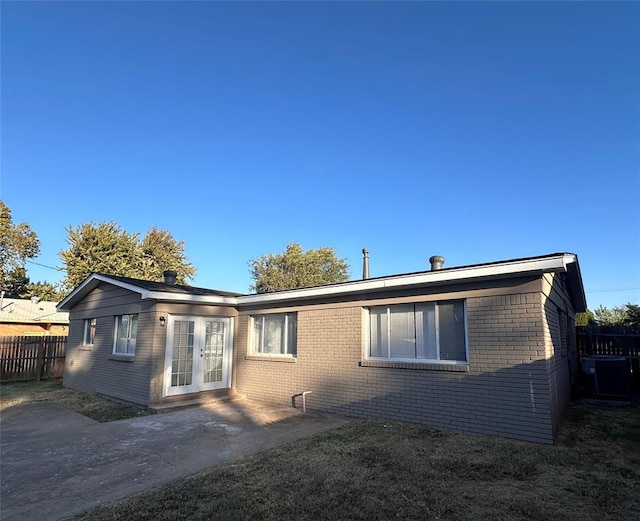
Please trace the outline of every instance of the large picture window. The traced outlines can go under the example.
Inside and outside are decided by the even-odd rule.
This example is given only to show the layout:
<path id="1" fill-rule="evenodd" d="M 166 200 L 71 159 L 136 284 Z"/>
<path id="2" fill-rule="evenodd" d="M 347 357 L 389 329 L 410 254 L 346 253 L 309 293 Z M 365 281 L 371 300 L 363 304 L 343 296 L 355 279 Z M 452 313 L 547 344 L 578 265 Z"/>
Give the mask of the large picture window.
<path id="1" fill-rule="evenodd" d="M 122 315 L 116 317 L 115 326 L 115 334 L 113 354 L 129 355 L 131 356 L 135 355 L 137 334 L 138 316 L 137 314 L 132 314 L 130 315 Z"/>
<path id="2" fill-rule="evenodd" d="M 251 350 L 253 354 L 275 355 L 296 356 L 296 340 L 297 318 L 295 313 L 276 314 L 258 315 L 252 316 L 253 329 Z"/>
<path id="3" fill-rule="evenodd" d="M 451 301 L 447 302 L 435 302 L 369 307 L 369 335 L 368 358 L 372 359 L 461 362 L 467 362 L 466 334 L 465 329 L 465 308 L 464 301 Z"/>

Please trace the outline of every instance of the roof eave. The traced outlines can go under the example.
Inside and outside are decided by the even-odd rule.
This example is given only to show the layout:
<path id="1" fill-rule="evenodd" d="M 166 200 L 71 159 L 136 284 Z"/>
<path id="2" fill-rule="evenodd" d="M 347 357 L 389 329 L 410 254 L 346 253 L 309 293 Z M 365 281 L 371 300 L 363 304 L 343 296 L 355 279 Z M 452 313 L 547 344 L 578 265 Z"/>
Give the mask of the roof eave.
<path id="1" fill-rule="evenodd" d="M 62 312 L 69 312 L 75 304 L 94 289 L 99 286 L 100 283 L 108 283 L 121 288 L 126 289 L 139 294 L 144 298 L 144 294 L 146 290 L 136 286 L 122 282 L 100 274 L 93 274 L 89 276 L 56 306 L 57 311 Z"/>
<path id="2" fill-rule="evenodd" d="M 159 292 L 149 291 L 143 298 L 159 301 L 172 302 L 185 302 L 230 306 L 236 306 L 238 303 L 238 298 L 229 296 L 211 295 L 175 294 L 177 293 L 163 292 Z"/>
<path id="3" fill-rule="evenodd" d="M 572 254 L 560 254 L 555 256 L 522 260 L 510 262 L 457 268 L 378 278 L 361 280 L 328 286 L 323 286 L 278 292 L 244 296 L 238 297 L 238 305 L 250 305 L 292 301 L 323 297 L 371 292 L 376 291 L 452 283 L 459 283 L 482 278 L 505 278 L 535 273 L 556 272 L 565 272 L 569 264 L 577 262 L 576 256 Z"/>
<path id="4" fill-rule="evenodd" d="M 150 300 L 177 302 L 195 302 L 195 303 L 231 306 L 237 305 L 237 298 L 232 296 L 210 295 L 196 295 L 185 293 L 177 293 L 158 291 L 153 291 L 131 284 L 99 274 L 92 274 L 56 306 L 57 311 L 62 312 L 68 312 L 80 300 L 94 289 L 101 283 L 106 283 L 131 291 L 140 295 L 141 300 L 152 299 Z"/>
<path id="5" fill-rule="evenodd" d="M 567 263 L 567 285 L 571 298 L 573 307 L 575 312 L 585 312 L 587 308 L 586 296 L 580 269 L 577 258 L 575 255 L 573 262 Z"/>
<path id="6" fill-rule="evenodd" d="M 143 300 L 148 299 L 167 302 L 185 302 L 229 306 L 235 306 L 291 302 L 327 297 L 354 295 L 380 291 L 425 286 L 460 283 L 480 279 L 496 279 L 554 272 L 567 272 L 569 289 L 574 309 L 582 312 L 587 306 L 577 256 L 569 253 L 562 253 L 555 255 L 449 269 L 353 281 L 331 285 L 297 289 L 277 292 L 238 296 L 206 295 L 197 295 L 158 291 L 152 291 L 98 274 L 91 275 L 56 306 L 58 311 L 70 311 L 74 304 L 103 282 L 123 288 L 139 294 Z"/>

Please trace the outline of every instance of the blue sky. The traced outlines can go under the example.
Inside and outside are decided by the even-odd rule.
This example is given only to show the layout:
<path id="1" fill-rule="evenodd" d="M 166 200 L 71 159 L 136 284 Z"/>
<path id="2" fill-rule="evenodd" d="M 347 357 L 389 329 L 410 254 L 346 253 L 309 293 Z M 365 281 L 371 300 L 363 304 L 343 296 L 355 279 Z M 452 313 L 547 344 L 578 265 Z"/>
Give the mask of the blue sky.
<path id="1" fill-rule="evenodd" d="M 251 283 L 247 262 L 264 254 L 281 252 L 293 240 L 307 249 L 329 245 L 350 262 L 352 278 L 361 277 L 361 248 L 370 249 L 372 277 L 425 270 L 431 254 L 445 255 L 447 267 L 568 251 L 578 254 L 590 308 L 640 301 L 640 2 L 17 2 L 1 2 L 1 199 L 12 209 L 14 222 L 27 222 L 41 239 L 40 265 L 61 266 L 58 252 L 66 247 L 66 227 L 112 220 L 130 232 L 144 233 L 154 225 L 185 241 L 187 255 L 198 271 L 193 285 L 245 292 Z M 27 266 L 31 280 L 58 281 L 64 274 L 32 263 Z"/>

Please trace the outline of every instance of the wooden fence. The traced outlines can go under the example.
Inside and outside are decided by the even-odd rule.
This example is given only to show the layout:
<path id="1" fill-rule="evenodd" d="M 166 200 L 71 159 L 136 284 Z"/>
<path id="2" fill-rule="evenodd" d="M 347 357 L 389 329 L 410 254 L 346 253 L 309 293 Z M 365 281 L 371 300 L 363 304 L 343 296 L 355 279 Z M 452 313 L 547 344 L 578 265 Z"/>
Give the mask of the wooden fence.
<path id="1" fill-rule="evenodd" d="M 59 378 L 63 377 L 65 351 L 67 340 L 67 336 L 2 336 L 0 340 L 0 382 L 25 381 L 33 380 L 38 381 L 51 378 Z"/>
<path id="2" fill-rule="evenodd" d="M 577 346 L 581 372 L 583 357 L 593 355 L 614 355 L 628 358 L 629 375 L 632 390 L 640 390 L 640 328 L 634 328 L 597 326 L 588 326 L 586 327 L 576 327 Z"/>

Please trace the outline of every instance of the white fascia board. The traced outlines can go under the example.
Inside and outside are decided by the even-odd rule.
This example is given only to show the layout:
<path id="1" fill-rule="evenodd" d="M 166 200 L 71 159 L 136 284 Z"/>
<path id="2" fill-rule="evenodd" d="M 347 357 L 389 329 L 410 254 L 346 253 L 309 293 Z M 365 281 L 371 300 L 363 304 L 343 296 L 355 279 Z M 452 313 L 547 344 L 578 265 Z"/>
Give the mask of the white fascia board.
<path id="1" fill-rule="evenodd" d="M 576 256 L 572 254 L 562 254 L 550 257 L 545 257 L 483 265 L 424 272 L 371 279 L 359 280 L 340 284 L 268 293 L 230 297 L 215 295 L 198 295 L 151 291 L 97 274 L 92 275 L 62 301 L 57 306 L 58 311 L 66 311 L 65 306 L 77 298 L 83 298 L 85 288 L 87 293 L 96 287 L 98 282 L 105 282 L 140 294 L 142 299 L 162 300 L 168 302 L 189 302 L 205 304 L 232 306 L 255 304 L 264 304 L 359 293 L 443 283 L 453 283 L 483 278 L 508 277 L 536 273 L 566 271 L 569 264 L 576 263 Z"/>
<path id="2" fill-rule="evenodd" d="M 237 297 L 228 297 L 217 295 L 203 295 L 181 294 L 166 292 L 158 292 L 148 291 L 143 293 L 142 299 L 151 299 L 160 301 L 181 302 L 187 302 L 231 306 L 235 306 L 239 303 Z"/>
<path id="3" fill-rule="evenodd" d="M 466 280 L 490 277 L 504 277 L 522 275 L 529 273 L 536 273 L 566 271 L 568 265 L 576 260 L 575 255 L 569 254 L 556 256 L 463 268 L 433 271 L 374 279 L 361 280 L 337 285 L 316 287 L 280 292 L 241 296 L 237 298 L 238 304 L 259 304 L 346 294 L 368 292 L 379 290 L 401 288 L 431 284 L 460 282 Z"/>
<path id="4" fill-rule="evenodd" d="M 104 282 L 141 294 L 145 291 L 136 286 L 121 282 L 100 274 L 92 274 L 76 288 L 55 307 L 59 311 L 68 311 L 66 307 L 68 303 L 73 302 L 78 298 L 82 298 L 89 292 L 97 287 L 99 282 Z"/>
<path id="5" fill-rule="evenodd" d="M 55 307 L 59 311 L 66 311 L 67 304 L 83 297 L 96 287 L 101 281 L 139 294 L 142 300 L 148 299 L 178 302 L 191 302 L 224 305 L 237 305 L 237 298 L 214 295 L 196 295 L 157 291 L 152 291 L 99 274 L 93 274 L 82 283 Z"/>

